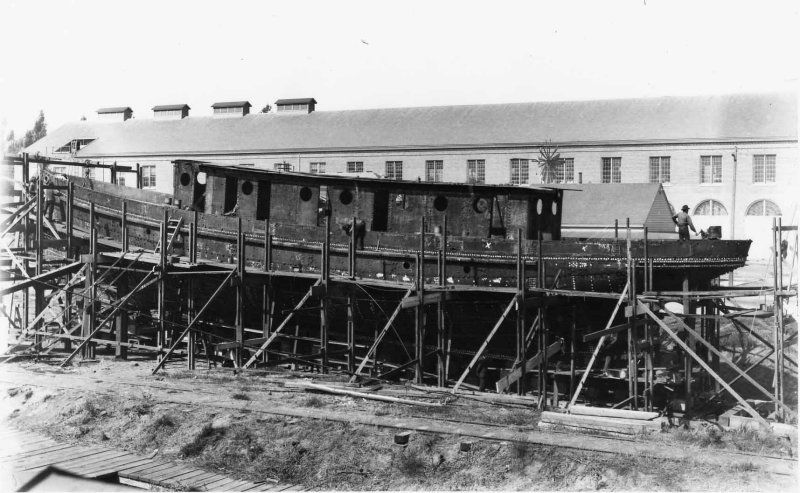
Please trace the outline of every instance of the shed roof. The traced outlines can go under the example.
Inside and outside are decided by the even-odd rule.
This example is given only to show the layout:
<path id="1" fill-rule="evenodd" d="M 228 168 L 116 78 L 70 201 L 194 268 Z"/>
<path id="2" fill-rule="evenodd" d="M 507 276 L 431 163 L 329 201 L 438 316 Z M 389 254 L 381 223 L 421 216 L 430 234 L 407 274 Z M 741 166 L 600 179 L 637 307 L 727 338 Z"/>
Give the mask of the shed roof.
<path id="1" fill-rule="evenodd" d="M 231 102 L 217 102 L 211 105 L 212 108 L 227 108 L 248 107 L 253 106 L 247 101 L 233 101 Z"/>
<path id="2" fill-rule="evenodd" d="M 137 156 L 182 156 L 365 150 L 403 150 L 535 147 L 549 140 L 562 146 L 660 143 L 731 142 L 797 140 L 797 100 L 793 94 L 746 94 L 738 95 L 611 100 L 424 107 L 337 111 L 317 111 L 288 118 L 270 113 L 251 114 L 235 119 L 193 117 L 176 120 L 139 119 L 122 122 L 97 124 L 84 122 L 63 125 L 27 148 L 28 152 L 42 152 L 75 139 L 97 139 L 77 153 L 77 157 L 90 158 Z M 154 107 L 161 109 L 189 107 L 184 105 Z"/>
<path id="3" fill-rule="evenodd" d="M 276 105 L 297 104 L 317 104 L 316 100 L 313 98 L 296 98 L 292 99 L 280 99 L 275 102 Z"/>
<path id="4" fill-rule="evenodd" d="M 190 109 L 189 105 L 184 103 L 185 104 L 156 105 L 151 109 L 154 111 L 160 111 L 177 110 Z"/>
<path id="5" fill-rule="evenodd" d="M 102 114 L 119 113 L 132 111 L 133 110 L 129 107 L 110 107 L 106 108 L 101 108 L 97 110 L 97 114 Z"/>
<path id="6" fill-rule="evenodd" d="M 620 228 L 624 227 L 627 218 L 635 226 L 647 226 L 651 232 L 674 232 L 674 226 L 672 219 L 671 207 L 662 184 L 625 183 L 599 184 L 586 184 L 550 185 L 566 189 L 562 213 L 562 227 L 566 229 L 586 227 L 613 228 L 615 220 L 619 221 Z"/>

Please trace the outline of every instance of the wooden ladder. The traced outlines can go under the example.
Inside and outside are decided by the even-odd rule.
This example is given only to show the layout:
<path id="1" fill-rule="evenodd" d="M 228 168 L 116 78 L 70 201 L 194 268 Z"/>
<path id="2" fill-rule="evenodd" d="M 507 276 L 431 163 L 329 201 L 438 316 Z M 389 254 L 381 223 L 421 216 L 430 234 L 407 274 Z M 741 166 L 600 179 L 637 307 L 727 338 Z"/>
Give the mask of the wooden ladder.
<path id="1" fill-rule="evenodd" d="M 183 221 L 182 217 L 178 219 L 169 218 L 167 226 L 167 234 L 168 240 L 165 249 L 168 253 L 172 247 L 175 240 L 180 231 Z M 161 238 L 154 251 L 156 253 L 160 252 L 161 248 Z"/>

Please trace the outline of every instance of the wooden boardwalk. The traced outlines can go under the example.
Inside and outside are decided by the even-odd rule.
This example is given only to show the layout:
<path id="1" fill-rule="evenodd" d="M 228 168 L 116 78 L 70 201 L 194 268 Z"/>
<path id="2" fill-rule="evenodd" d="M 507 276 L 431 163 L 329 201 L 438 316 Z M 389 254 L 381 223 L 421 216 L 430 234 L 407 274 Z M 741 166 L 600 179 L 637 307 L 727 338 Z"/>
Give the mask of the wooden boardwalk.
<path id="1" fill-rule="evenodd" d="M 0 470 L 10 471 L 15 483 L 12 487 L 16 489 L 42 469 L 51 466 L 88 478 L 102 478 L 116 475 L 121 483 L 144 487 L 151 485 L 184 491 L 242 491 L 256 492 L 305 491 L 302 486 L 270 482 L 257 483 L 236 479 L 197 468 L 187 463 L 150 458 L 132 453 L 93 445 L 85 446 L 59 442 L 34 432 L 20 431 L 3 425 L 0 429 Z"/>

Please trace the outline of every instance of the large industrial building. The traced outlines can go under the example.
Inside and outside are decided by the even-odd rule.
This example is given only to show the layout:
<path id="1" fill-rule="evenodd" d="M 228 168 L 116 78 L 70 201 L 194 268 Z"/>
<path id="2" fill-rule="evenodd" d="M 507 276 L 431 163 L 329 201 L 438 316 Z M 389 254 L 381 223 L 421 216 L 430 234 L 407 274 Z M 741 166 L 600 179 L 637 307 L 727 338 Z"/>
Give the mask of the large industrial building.
<path id="1" fill-rule="evenodd" d="M 718 224 L 725 238 L 754 238 L 752 257 L 767 257 L 772 243 L 768 232 L 774 216 L 782 215 L 784 224 L 797 224 L 798 146 L 796 94 L 746 94 L 713 96 L 399 108 L 317 112 L 314 98 L 278 100 L 274 112 L 251 114 L 248 101 L 214 103 L 203 116 L 194 115 L 188 103 L 154 106 L 152 117 L 135 117 L 131 107 L 98 109 L 98 120 L 65 124 L 25 150 L 30 153 L 61 159 L 141 166 L 141 187 L 170 192 L 173 184 L 172 159 L 189 158 L 224 164 L 246 165 L 282 171 L 321 173 L 369 173 L 393 179 L 525 185 L 543 183 L 537 159 L 543 145 L 557 146 L 561 161 L 550 182 L 574 185 L 628 183 L 660 184 L 675 210 L 687 203 L 699 229 Z M 608 229 L 613 228 L 614 219 L 624 223 L 625 219 L 608 215 Z M 78 173 L 81 169 L 65 169 L 55 172 Z M 620 195 L 616 201 L 636 205 Z M 629 217 L 642 216 L 641 211 L 631 211 Z M 99 179 L 109 179 L 97 169 Z"/>

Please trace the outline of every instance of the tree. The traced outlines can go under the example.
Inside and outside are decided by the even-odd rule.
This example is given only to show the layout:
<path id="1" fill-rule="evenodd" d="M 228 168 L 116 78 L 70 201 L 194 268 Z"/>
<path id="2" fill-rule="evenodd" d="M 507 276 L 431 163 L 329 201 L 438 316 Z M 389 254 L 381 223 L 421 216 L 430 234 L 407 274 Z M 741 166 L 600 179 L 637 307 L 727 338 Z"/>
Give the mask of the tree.
<path id="1" fill-rule="evenodd" d="M 11 130 L 8 135 L 6 139 L 5 146 L 5 150 L 6 154 L 16 154 L 21 149 L 22 145 L 22 139 L 16 139 L 15 134 L 13 130 Z"/>
<path id="2" fill-rule="evenodd" d="M 32 129 L 26 131 L 22 138 L 17 139 L 13 131 L 10 131 L 6 139 L 5 148 L 6 154 L 16 154 L 22 149 L 29 146 L 43 137 L 47 135 L 47 125 L 43 111 L 41 109 Z"/>
<path id="3" fill-rule="evenodd" d="M 260 112 L 263 113 L 268 113 L 271 111 L 272 107 L 271 105 L 267 104 L 262 108 Z"/>
<path id="4" fill-rule="evenodd" d="M 34 124 L 33 131 L 34 142 L 47 135 L 47 126 L 44 115 L 43 110 L 40 110 L 39 115 L 37 119 Z"/>
<path id="5" fill-rule="evenodd" d="M 553 183 L 557 177 L 557 168 L 562 162 L 558 147 L 552 144 L 552 142 L 548 140 L 545 144 L 539 147 L 539 156 L 533 160 L 538 163 L 543 183 Z"/>

